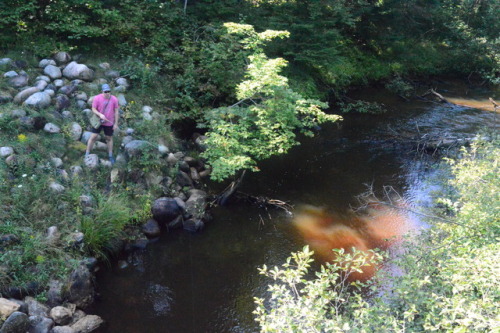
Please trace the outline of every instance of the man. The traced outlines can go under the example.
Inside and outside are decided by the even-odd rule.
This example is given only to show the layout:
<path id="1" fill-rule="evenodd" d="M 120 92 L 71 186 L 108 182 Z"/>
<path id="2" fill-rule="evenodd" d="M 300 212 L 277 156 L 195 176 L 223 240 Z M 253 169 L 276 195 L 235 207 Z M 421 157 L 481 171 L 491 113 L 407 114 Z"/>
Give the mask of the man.
<path id="1" fill-rule="evenodd" d="M 112 165 L 116 162 L 113 156 L 113 136 L 114 130 L 118 129 L 119 113 L 119 108 L 118 99 L 114 96 L 111 95 L 111 90 L 109 84 L 102 84 L 102 93 L 94 97 L 92 105 L 92 112 L 101 119 L 101 126 L 96 129 L 92 128 L 92 133 L 88 141 L 85 156 L 88 156 L 96 140 L 99 133 L 104 130 L 109 158 Z"/>

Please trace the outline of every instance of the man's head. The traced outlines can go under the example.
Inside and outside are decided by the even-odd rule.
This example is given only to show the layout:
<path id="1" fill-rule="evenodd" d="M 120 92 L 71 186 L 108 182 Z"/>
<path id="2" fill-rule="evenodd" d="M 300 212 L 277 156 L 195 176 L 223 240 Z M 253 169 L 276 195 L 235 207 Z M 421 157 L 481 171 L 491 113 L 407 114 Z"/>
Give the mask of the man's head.
<path id="1" fill-rule="evenodd" d="M 102 92 L 105 93 L 110 93 L 111 90 L 109 85 L 107 84 L 103 84 L 102 87 Z"/>

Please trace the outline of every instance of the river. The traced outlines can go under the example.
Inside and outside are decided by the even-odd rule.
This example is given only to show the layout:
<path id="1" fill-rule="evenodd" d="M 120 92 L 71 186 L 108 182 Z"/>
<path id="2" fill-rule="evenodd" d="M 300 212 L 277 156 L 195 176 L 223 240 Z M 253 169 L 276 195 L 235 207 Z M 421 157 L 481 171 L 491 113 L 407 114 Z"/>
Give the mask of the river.
<path id="1" fill-rule="evenodd" d="M 116 262 L 98 274 L 99 298 L 92 311 L 107 321 L 107 332 L 257 332 L 258 326 L 253 319 L 253 296 L 264 297 L 269 280 L 258 274 L 257 268 L 265 264 L 269 266 L 282 264 L 292 251 L 300 250 L 306 243 L 291 223 L 292 217 L 284 211 L 277 209 L 267 209 L 247 203 L 240 202 L 229 206 L 216 208 L 212 211 L 214 218 L 200 234 L 190 234 L 180 231 L 165 234 L 157 241 L 148 245 L 146 250 L 132 254 L 127 258 L 128 266 L 121 269 Z M 382 102 L 390 110 L 381 116 L 359 115 L 347 115 L 342 122 L 325 126 L 312 138 L 302 138 L 302 143 L 286 155 L 273 158 L 259 164 L 261 171 L 247 175 L 241 188 L 242 192 L 286 201 L 296 207 L 305 204 L 323 207 L 334 214 L 344 214 L 359 204 L 357 197 L 371 187 L 377 196 L 384 197 L 384 189 L 395 190 L 415 210 L 426 209 L 431 203 L 431 193 L 440 187 L 436 172 L 431 166 L 440 159 L 439 146 L 446 137 L 448 145 L 463 142 L 472 137 L 485 126 L 499 130 L 500 114 L 489 110 L 486 100 L 489 96 L 495 97 L 495 92 L 480 89 L 472 90 L 463 85 L 441 83 L 440 88 L 444 95 L 471 107 L 446 105 L 421 101 L 407 102 L 380 89 L 365 89 L 353 94 L 354 98 Z M 412 223 L 422 225 L 426 222 L 414 215 Z M 419 145 L 419 137 L 428 141 L 428 146 Z"/>

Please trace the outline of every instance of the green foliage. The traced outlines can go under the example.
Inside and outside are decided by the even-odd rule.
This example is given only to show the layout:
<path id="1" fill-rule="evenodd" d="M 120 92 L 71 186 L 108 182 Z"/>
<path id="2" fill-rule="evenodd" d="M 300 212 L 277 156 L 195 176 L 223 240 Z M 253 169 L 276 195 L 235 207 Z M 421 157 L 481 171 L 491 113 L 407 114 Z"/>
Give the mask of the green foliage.
<path id="1" fill-rule="evenodd" d="M 105 249 L 111 247 L 113 243 L 119 241 L 124 228 L 131 221 L 131 210 L 128 201 L 125 196 L 116 194 L 105 197 L 99 197 L 96 212 L 92 215 L 81 215 L 80 228 L 85 235 L 84 242 L 86 250 L 95 255 L 105 256 Z"/>
<path id="2" fill-rule="evenodd" d="M 386 112 L 386 110 L 383 105 L 375 102 L 370 102 L 357 100 L 351 103 L 345 103 L 343 102 L 339 103 L 342 112 L 345 113 L 354 112 L 359 113 L 376 114 L 380 114 Z"/>
<path id="3" fill-rule="evenodd" d="M 315 274 L 315 278 L 306 278 L 311 255 L 306 247 L 302 253 L 293 254 L 294 262 L 289 261 L 282 267 L 269 271 L 264 267 L 262 273 L 280 282 L 270 286 L 270 297 L 266 300 L 257 299 L 256 319 L 259 323 L 263 332 L 304 332 L 308 331 L 363 332 L 421 332 L 434 331 L 457 332 L 492 332 L 498 330 L 498 312 L 497 305 L 500 300 L 500 281 L 498 277 L 498 267 L 500 207 L 500 142 L 495 134 L 486 142 L 479 140 L 468 150 L 464 149 L 462 158 L 451 163 L 453 178 L 449 181 L 456 195 L 440 202 L 448 202 L 455 215 L 453 219 L 439 219 L 439 223 L 402 245 L 405 250 L 404 255 L 385 259 L 386 266 L 398 267 L 403 274 L 395 274 L 382 269 L 374 282 L 369 285 L 370 293 L 362 292 L 356 287 L 339 294 L 338 274 L 329 263 Z"/>
<path id="4" fill-rule="evenodd" d="M 287 63 L 283 58 L 269 59 L 263 52 L 262 46 L 267 41 L 277 37 L 284 38 L 289 34 L 283 31 L 265 31 L 258 34 L 251 26 L 232 23 L 226 23 L 229 33 L 241 35 L 244 47 L 252 50 L 254 54 L 250 56 L 245 80 L 238 85 L 236 95 L 239 101 L 231 106 L 211 110 L 205 116 L 209 130 L 207 134 L 207 151 L 202 154 L 213 168 L 211 177 L 215 180 L 222 180 L 235 174 L 238 170 L 249 169 L 256 171 L 256 160 L 287 152 L 291 147 L 297 144 L 295 130 L 301 130 L 304 134 L 312 135 L 311 128 L 322 122 L 339 120 L 339 117 L 323 113 L 320 108 L 325 108 L 326 104 L 313 100 L 307 100 L 290 89 L 286 78 L 278 74 Z"/>
<path id="5" fill-rule="evenodd" d="M 152 87 L 157 78 L 159 70 L 158 66 L 147 63 L 145 64 L 141 61 L 133 57 L 129 56 L 126 60 L 122 67 L 122 75 L 131 79 L 136 85 L 139 89 L 144 90 L 145 88 Z"/>

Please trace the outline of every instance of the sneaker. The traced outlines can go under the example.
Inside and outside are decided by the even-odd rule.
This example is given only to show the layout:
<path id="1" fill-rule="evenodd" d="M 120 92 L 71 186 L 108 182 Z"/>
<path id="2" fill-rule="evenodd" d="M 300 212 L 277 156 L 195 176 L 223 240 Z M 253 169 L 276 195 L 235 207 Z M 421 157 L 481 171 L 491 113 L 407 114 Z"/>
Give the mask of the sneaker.
<path id="1" fill-rule="evenodd" d="M 111 163 L 111 165 L 114 165 L 116 161 L 115 162 L 115 158 L 112 156 L 111 157 L 110 155 L 109 160 Z"/>

